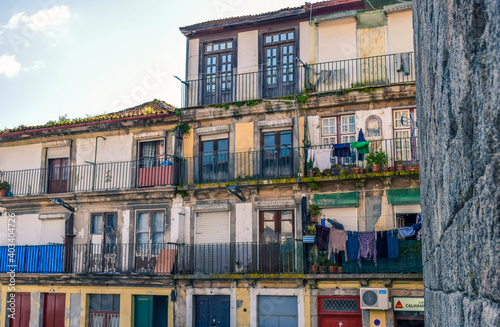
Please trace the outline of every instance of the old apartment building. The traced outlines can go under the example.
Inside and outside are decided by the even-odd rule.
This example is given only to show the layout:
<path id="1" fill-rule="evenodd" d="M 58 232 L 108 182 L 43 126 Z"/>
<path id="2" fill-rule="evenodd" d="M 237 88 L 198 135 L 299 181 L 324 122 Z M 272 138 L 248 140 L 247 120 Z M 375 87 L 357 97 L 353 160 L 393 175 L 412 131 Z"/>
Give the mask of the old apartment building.
<path id="1" fill-rule="evenodd" d="M 217 20 L 180 28 L 187 40 L 182 109 L 176 109 L 159 100 L 104 117 L 48 126 L 28 127 L 0 134 L 0 181 L 8 184 L 6 197 L 0 197 L 0 326 L 410 326 L 423 326 L 423 292 L 420 238 L 411 231 L 419 216 L 418 124 L 415 120 L 414 60 L 411 4 L 394 1 L 374 1 L 375 9 L 358 0 L 332 0 L 256 15 Z M 9 215 L 15 214 L 16 284 L 14 293 L 9 287 Z M 345 251 L 328 251 L 328 233 L 346 236 Z M 19 319 L 9 319 L 9 294 L 15 293 Z M 377 259 L 367 258 L 376 249 Z"/>

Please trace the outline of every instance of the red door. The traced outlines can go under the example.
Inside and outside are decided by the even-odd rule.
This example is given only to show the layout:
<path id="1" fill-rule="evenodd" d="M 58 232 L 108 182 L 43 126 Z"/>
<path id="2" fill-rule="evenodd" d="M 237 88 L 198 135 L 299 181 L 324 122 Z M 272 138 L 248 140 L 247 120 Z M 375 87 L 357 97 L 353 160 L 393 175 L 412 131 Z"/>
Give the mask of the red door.
<path id="1" fill-rule="evenodd" d="M 31 300 L 30 299 L 30 293 L 15 293 L 15 312 L 9 311 L 7 313 L 9 316 L 9 327 L 29 327 L 30 313 Z M 9 308 L 10 303 L 6 303 L 8 304 L 7 308 Z M 9 294 L 9 299 L 13 299 L 12 298 Z"/>
<path id="2" fill-rule="evenodd" d="M 51 293 L 44 293 L 44 304 L 43 323 L 43 327 L 64 327 L 65 313 L 65 294 Z"/>
<path id="3" fill-rule="evenodd" d="M 49 159 L 48 165 L 49 163 L 48 189 L 48 193 L 63 193 L 67 192 L 68 170 L 69 172 L 68 162 L 68 158 L 60 158 L 58 159 Z"/>
<path id="4" fill-rule="evenodd" d="M 360 308 L 359 297 L 357 296 L 328 296 L 326 297 L 319 297 L 318 300 L 319 303 L 318 312 L 319 327 L 362 327 L 362 313 Z"/>

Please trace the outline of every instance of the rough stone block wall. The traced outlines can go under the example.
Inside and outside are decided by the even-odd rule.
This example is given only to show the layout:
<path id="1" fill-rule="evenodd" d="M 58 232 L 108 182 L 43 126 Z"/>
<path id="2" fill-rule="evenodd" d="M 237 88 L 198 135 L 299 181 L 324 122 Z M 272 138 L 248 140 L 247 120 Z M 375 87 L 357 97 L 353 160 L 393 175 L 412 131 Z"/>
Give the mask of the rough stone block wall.
<path id="1" fill-rule="evenodd" d="M 424 274 L 426 318 L 426 326 L 500 326 L 500 165 L 500 136 L 500 87 L 499 83 L 500 65 L 500 0 L 417 0 L 413 1 L 417 81 L 417 100 L 420 147 L 420 179 L 423 225 Z"/>

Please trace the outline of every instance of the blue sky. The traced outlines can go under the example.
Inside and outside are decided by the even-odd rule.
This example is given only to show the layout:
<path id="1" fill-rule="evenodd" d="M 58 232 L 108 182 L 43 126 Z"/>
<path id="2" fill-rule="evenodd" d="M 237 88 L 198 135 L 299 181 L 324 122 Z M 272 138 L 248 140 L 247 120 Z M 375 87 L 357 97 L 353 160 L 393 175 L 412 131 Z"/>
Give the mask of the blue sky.
<path id="1" fill-rule="evenodd" d="M 191 0 L 179 1 L 157 0 L 77 0 L 0 0 L 0 129 L 26 125 L 42 124 L 66 114 L 70 118 L 82 117 L 123 109 L 158 98 L 176 106 L 180 105 L 180 83 L 172 75 L 185 76 L 185 39 L 178 27 L 214 19 L 258 13 L 305 4 L 303 0 L 246 1 L 240 0 Z"/>

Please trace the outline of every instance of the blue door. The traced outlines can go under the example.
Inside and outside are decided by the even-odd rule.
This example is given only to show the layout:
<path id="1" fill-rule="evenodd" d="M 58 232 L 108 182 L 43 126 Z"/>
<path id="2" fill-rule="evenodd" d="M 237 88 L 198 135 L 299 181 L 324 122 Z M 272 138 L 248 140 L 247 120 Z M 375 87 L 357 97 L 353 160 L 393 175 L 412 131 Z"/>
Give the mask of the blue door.
<path id="1" fill-rule="evenodd" d="M 258 296 L 258 315 L 259 327 L 291 327 L 298 326 L 298 306 L 297 297 L 293 296 Z"/>
<path id="2" fill-rule="evenodd" d="M 195 296 L 195 327 L 230 327 L 230 296 Z"/>

